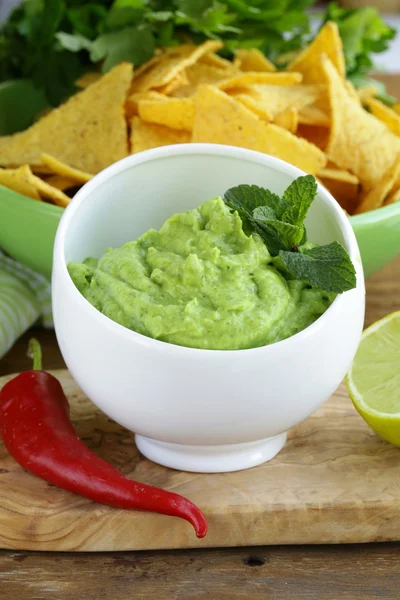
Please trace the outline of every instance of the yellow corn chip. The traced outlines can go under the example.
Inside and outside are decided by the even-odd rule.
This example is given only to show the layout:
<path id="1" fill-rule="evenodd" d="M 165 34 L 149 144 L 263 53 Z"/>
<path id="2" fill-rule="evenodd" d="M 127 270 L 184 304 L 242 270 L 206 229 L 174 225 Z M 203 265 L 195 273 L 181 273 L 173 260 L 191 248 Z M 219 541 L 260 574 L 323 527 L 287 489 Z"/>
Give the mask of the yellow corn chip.
<path id="1" fill-rule="evenodd" d="M 200 57 L 207 53 L 218 50 L 222 47 L 222 43 L 214 40 L 209 40 L 198 46 L 189 44 L 183 45 L 173 48 L 164 54 L 159 61 L 155 62 L 149 70 L 143 72 L 134 78 L 132 85 L 131 92 L 145 91 L 154 88 L 159 88 L 166 85 L 185 69 L 198 61 Z"/>
<path id="2" fill-rule="evenodd" d="M 185 71 L 182 71 L 176 75 L 171 81 L 165 85 L 158 88 L 154 88 L 160 93 L 166 95 L 172 94 L 174 92 L 189 83 L 189 81 Z"/>
<path id="3" fill-rule="evenodd" d="M 380 181 L 376 182 L 376 183 L 363 198 L 361 203 L 356 210 L 356 214 L 376 209 L 382 206 L 388 194 L 389 194 L 400 174 L 400 160 L 397 160 L 394 164 L 389 167 L 387 171 L 383 175 Z"/>
<path id="4" fill-rule="evenodd" d="M 318 174 L 318 177 L 323 185 L 327 188 L 339 203 L 349 214 L 353 214 L 357 205 L 359 189 L 359 182 L 357 177 L 347 171 L 333 168 L 327 168 L 322 169 Z"/>
<path id="5" fill-rule="evenodd" d="M 148 122 L 157 123 L 174 129 L 192 131 L 193 127 L 195 111 L 195 104 L 193 98 L 168 98 L 163 101 L 155 100 L 140 100 L 138 106 L 138 113 L 141 119 Z"/>
<path id="6" fill-rule="evenodd" d="M 263 122 L 254 114 L 237 101 L 215 87 L 205 85 L 200 87 L 196 97 L 196 109 L 192 141 L 232 145 L 251 149 L 273 155 L 288 161 L 309 173 L 315 173 L 325 166 L 326 162 L 325 156 L 318 148 L 307 142 L 298 138 L 283 128 Z"/>
<path id="7" fill-rule="evenodd" d="M 252 98 L 252 102 L 246 99 L 241 99 L 245 105 L 252 109 L 260 116 L 268 120 L 274 119 L 277 115 L 291 108 L 296 108 L 299 112 L 306 106 L 313 105 L 322 95 L 326 95 L 326 86 L 304 85 L 300 84 L 291 86 L 253 84 L 240 88 L 233 88 L 226 91 L 231 95 L 242 94 Z"/>
<path id="8" fill-rule="evenodd" d="M 154 56 L 149 60 L 141 65 L 137 68 L 134 69 L 133 76 L 133 80 L 137 79 L 138 77 L 148 71 L 161 61 L 165 55 L 165 52 L 161 50 L 159 53 Z"/>
<path id="9" fill-rule="evenodd" d="M 93 83 L 97 82 L 102 76 L 102 74 L 98 72 L 88 72 L 79 77 L 75 82 L 75 86 L 84 89 Z"/>
<path id="10" fill-rule="evenodd" d="M 207 84 L 214 85 L 228 78 L 235 72 L 233 65 L 231 70 L 223 69 L 210 65 L 198 62 L 186 69 L 186 74 L 189 81 L 188 85 L 183 86 L 171 94 L 173 97 L 189 97 L 195 95 L 200 84 Z"/>
<path id="11" fill-rule="evenodd" d="M 287 71 L 295 71 L 303 74 L 303 83 L 325 83 L 324 78 L 324 73 L 321 67 L 320 57 L 323 53 L 331 60 L 339 75 L 343 78 L 345 77 L 345 65 L 342 41 L 336 23 L 332 22 L 327 22 L 321 29 L 318 34 L 308 47 L 307 47 L 287 66 Z"/>
<path id="12" fill-rule="evenodd" d="M 46 166 L 42 164 L 33 164 L 29 165 L 31 170 L 34 174 L 46 176 L 49 175 L 49 177 L 52 173 L 52 170 L 50 169 Z"/>
<path id="13" fill-rule="evenodd" d="M 219 83 L 218 86 L 221 90 L 228 90 L 231 88 L 236 88 L 246 86 L 253 84 L 275 85 L 288 86 L 298 83 L 303 79 L 300 73 L 290 73 L 278 72 L 274 73 L 250 72 L 240 74 L 236 75 Z"/>
<path id="14" fill-rule="evenodd" d="M 366 106 L 370 109 L 371 113 L 378 119 L 384 123 L 392 132 L 398 136 L 400 136 L 400 116 L 395 111 L 384 104 L 380 101 L 374 98 L 367 98 L 365 101 Z"/>
<path id="15" fill-rule="evenodd" d="M 400 102 L 397 103 L 392 107 L 395 112 L 400 115 Z"/>
<path id="16" fill-rule="evenodd" d="M 91 85 L 71 98 L 64 104 L 50 113 L 25 131 L 6 137 L 0 145 L 0 165 L 37 164 L 41 162 L 41 152 L 51 153 L 54 157 L 75 168 L 94 174 L 127 155 L 128 151 L 127 129 L 124 113 L 125 97 L 130 84 L 132 73 L 132 64 L 122 63 L 101 78 L 98 82 Z"/>
<path id="17" fill-rule="evenodd" d="M 353 174 L 348 171 L 341 169 L 335 168 L 329 164 L 318 172 L 318 177 L 331 180 L 340 181 L 357 185 L 359 184 L 358 178 Z"/>
<path id="18" fill-rule="evenodd" d="M 269 61 L 267 57 L 259 50 L 254 48 L 249 50 L 245 49 L 240 49 L 236 50 L 235 57 L 239 58 L 239 62 L 241 70 L 247 72 L 247 71 L 256 72 L 275 72 L 276 68 L 273 63 Z"/>
<path id="19" fill-rule="evenodd" d="M 316 126 L 329 127 L 331 122 L 330 118 L 327 113 L 316 106 L 309 105 L 311 106 L 305 106 L 299 109 L 299 123 L 307 125 L 312 125 Z"/>
<path id="20" fill-rule="evenodd" d="M 206 53 L 199 59 L 199 63 L 204 64 L 210 65 L 222 69 L 232 69 L 232 62 L 224 58 L 213 52 L 211 53 Z"/>
<path id="21" fill-rule="evenodd" d="M 63 208 L 67 206 L 72 199 L 69 197 L 60 190 L 47 183 L 35 175 L 31 174 L 30 179 L 32 183 L 36 188 L 40 194 L 43 199 L 49 200 L 53 203 Z"/>
<path id="22" fill-rule="evenodd" d="M 78 183 L 85 183 L 91 179 L 93 175 L 74 168 L 66 164 L 52 156 L 42 152 L 41 157 L 42 163 L 50 169 L 56 174 L 64 176 L 73 180 Z"/>
<path id="23" fill-rule="evenodd" d="M 132 154 L 153 148 L 169 145 L 190 142 L 190 134 L 186 131 L 175 130 L 165 126 L 152 123 L 147 123 L 143 121 L 138 117 L 133 117 L 131 124 L 131 142 Z"/>
<path id="24" fill-rule="evenodd" d="M 356 89 L 352 83 L 351 81 L 344 79 L 344 84 L 349 94 L 357 103 L 361 104 L 361 100 L 359 95 Z"/>
<path id="25" fill-rule="evenodd" d="M 244 88 L 236 88 L 233 90 L 229 90 L 229 95 L 234 97 L 235 99 L 262 119 L 268 121 L 274 121 L 274 115 L 260 102 L 255 98 L 245 93 L 242 93 Z"/>
<path id="26" fill-rule="evenodd" d="M 32 174 L 28 165 L 24 165 L 15 169 L 4 169 L 0 168 L 0 184 L 21 194 L 36 200 L 42 200 L 35 186 L 31 182 L 30 178 Z"/>
<path id="27" fill-rule="evenodd" d="M 151 90 L 150 91 L 134 93 L 127 98 L 125 106 L 125 113 L 127 118 L 134 116 L 138 114 L 138 104 L 140 100 L 159 100 L 163 101 L 166 99 L 165 95 L 155 91 Z"/>
<path id="28" fill-rule="evenodd" d="M 356 90 L 358 96 L 363 103 L 365 100 L 376 96 L 378 92 L 377 88 L 373 86 L 362 86 Z"/>
<path id="29" fill-rule="evenodd" d="M 323 126 L 317 126 L 299 123 L 297 128 L 296 135 L 303 138 L 317 146 L 323 150 L 325 149 L 328 143 L 329 139 L 329 134 L 330 132 L 328 128 Z"/>
<path id="30" fill-rule="evenodd" d="M 394 203 L 400 201 L 400 188 L 389 193 L 384 203 L 384 206 L 386 206 Z"/>
<path id="31" fill-rule="evenodd" d="M 332 120 L 330 138 L 326 150 L 327 156 L 341 168 L 353 172 L 359 179 L 363 186 L 367 190 L 379 182 L 394 162 L 400 151 L 400 139 L 393 134 L 384 124 L 363 109 L 349 94 L 340 76 L 330 60 L 325 57 L 322 62 L 329 84 L 329 92 Z"/>
<path id="32" fill-rule="evenodd" d="M 275 124 L 286 129 L 292 133 L 296 132 L 298 124 L 298 111 L 295 107 L 291 107 L 278 114 L 275 118 Z"/>
<path id="33" fill-rule="evenodd" d="M 62 191 L 72 188 L 76 187 L 79 185 L 76 180 L 71 179 L 65 176 L 56 174 L 46 178 L 45 182 L 49 185 Z"/>

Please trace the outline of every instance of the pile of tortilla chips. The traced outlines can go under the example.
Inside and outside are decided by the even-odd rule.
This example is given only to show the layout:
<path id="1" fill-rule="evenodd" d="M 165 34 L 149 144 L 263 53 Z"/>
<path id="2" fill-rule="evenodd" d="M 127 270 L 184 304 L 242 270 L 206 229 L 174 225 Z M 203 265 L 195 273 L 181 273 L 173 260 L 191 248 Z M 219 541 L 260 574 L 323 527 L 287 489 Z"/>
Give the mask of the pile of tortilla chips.
<path id="1" fill-rule="evenodd" d="M 194 142 L 224 144 L 248 148 L 278 157 L 317 177 L 331 192 L 349 214 L 361 213 L 400 200 L 400 104 L 390 108 L 380 102 L 373 87 L 356 90 L 345 78 L 345 65 L 342 44 L 336 25 L 328 21 L 309 46 L 295 56 L 284 71 L 279 71 L 256 49 L 239 49 L 232 62 L 217 55 L 223 44 L 217 41 L 208 41 L 199 46 L 188 44 L 160 51 L 149 61 L 134 71 L 131 64 L 122 63 L 103 76 L 97 73 L 87 73 L 76 82 L 81 91 L 60 107 L 46 113 L 26 131 L 0 139 L 0 183 L 32 198 L 66 206 L 77 189 L 102 169 L 129 154 L 165 145 Z"/>

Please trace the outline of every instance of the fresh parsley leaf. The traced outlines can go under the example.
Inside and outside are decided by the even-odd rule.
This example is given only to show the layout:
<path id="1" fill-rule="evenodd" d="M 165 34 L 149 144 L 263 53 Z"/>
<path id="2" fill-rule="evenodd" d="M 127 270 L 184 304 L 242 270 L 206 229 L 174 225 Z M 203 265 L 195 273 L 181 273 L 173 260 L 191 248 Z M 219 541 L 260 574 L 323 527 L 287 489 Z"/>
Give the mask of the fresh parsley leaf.
<path id="1" fill-rule="evenodd" d="M 315 178 L 311 175 L 299 176 L 286 190 L 283 195 L 283 198 L 287 207 L 282 214 L 282 220 L 293 225 L 302 226 L 309 209 L 316 196 L 317 190 L 317 184 Z"/>
<path id="2" fill-rule="evenodd" d="M 102 71 L 106 72 L 114 66 L 122 61 L 126 61 L 131 62 L 135 65 L 141 64 L 152 57 L 154 52 L 155 47 L 154 38 L 148 25 L 138 27 L 130 27 L 117 32 L 104 34 L 98 37 L 93 43 L 91 47 L 90 57 L 93 63 L 103 59 Z"/>
<path id="3" fill-rule="evenodd" d="M 84 49 L 89 50 L 91 49 L 92 43 L 90 40 L 80 34 L 70 34 L 61 31 L 55 34 L 55 38 L 59 41 L 61 48 L 62 48 L 71 52 L 78 52 Z"/>
<path id="4" fill-rule="evenodd" d="M 396 33 L 394 29 L 385 24 L 376 8 L 372 6 L 364 6 L 357 9 L 348 9 L 339 7 L 335 1 L 329 4 L 323 20 L 325 22 L 329 20 L 336 22 L 338 26 L 340 35 L 342 39 L 345 58 L 347 75 L 351 77 L 364 75 L 373 66 L 372 53 L 381 52 L 388 48 L 388 42 L 395 37 Z"/>
<path id="5" fill-rule="evenodd" d="M 298 252 L 294 252 L 280 251 L 279 256 L 286 267 L 294 277 L 310 285 L 330 292 L 341 293 L 356 287 L 356 275 L 354 267 L 349 256 L 343 246 L 339 242 L 334 242 L 324 246 L 318 246 Z"/>
<path id="6" fill-rule="evenodd" d="M 282 199 L 276 194 L 268 190 L 255 185 L 248 185 L 243 184 L 231 188 L 225 192 L 224 199 L 225 203 L 231 208 L 238 211 L 239 215 L 243 218 L 249 218 L 253 217 L 253 211 L 259 207 L 268 207 L 272 209 L 279 219 L 285 207 L 283 206 Z"/>

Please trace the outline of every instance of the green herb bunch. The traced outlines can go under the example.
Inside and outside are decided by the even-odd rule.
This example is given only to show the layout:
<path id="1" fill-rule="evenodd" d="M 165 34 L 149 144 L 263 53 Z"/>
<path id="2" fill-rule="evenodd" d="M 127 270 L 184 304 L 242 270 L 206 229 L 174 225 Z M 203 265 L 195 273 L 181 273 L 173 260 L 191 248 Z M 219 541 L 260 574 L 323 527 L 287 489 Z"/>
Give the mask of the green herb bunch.
<path id="1" fill-rule="evenodd" d="M 172 46 L 190 39 L 197 43 L 209 38 L 222 40 L 225 45 L 224 53 L 229 56 L 237 47 L 258 48 L 274 61 L 281 55 L 307 45 L 312 38 L 310 31 L 310 13 L 305 10 L 315 4 L 312 0 L 191 0 L 26 0 L 0 29 L 0 81 L 22 77 L 32 79 L 37 87 L 44 89 L 49 103 L 56 105 L 74 91 L 74 80 L 84 72 L 99 67 L 105 72 L 122 60 L 127 60 L 138 66 L 152 57 L 156 48 Z M 366 72 L 372 64 L 371 54 L 386 49 L 388 40 L 394 37 L 395 32 L 382 21 L 376 9 L 369 7 L 350 10 L 342 9 L 332 2 L 321 19 L 321 25 L 327 18 L 337 22 L 343 40 L 348 74 L 357 85 L 363 83 Z"/>
<path id="2" fill-rule="evenodd" d="M 317 184 L 313 175 L 299 176 L 286 190 L 282 197 L 266 189 L 253 185 L 241 185 L 229 189 L 224 196 L 224 200 L 231 210 L 237 211 L 244 224 L 244 228 L 247 233 L 257 233 L 261 237 L 272 256 L 276 258 L 274 262 L 288 271 L 293 278 L 303 281 L 309 285 L 330 292 L 341 293 L 356 287 L 356 273 L 348 253 L 342 245 L 336 241 L 326 245 L 318 246 L 307 243 L 307 236 L 304 221 L 317 193 Z"/>

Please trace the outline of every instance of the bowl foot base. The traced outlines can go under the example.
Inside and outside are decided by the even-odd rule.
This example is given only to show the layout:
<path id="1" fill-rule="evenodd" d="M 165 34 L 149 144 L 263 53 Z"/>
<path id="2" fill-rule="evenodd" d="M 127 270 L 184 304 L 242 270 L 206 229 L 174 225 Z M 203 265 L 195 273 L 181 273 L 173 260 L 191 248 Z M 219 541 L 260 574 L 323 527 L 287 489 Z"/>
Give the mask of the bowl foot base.
<path id="1" fill-rule="evenodd" d="M 246 469 L 256 466 L 272 459 L 283 447 L 286 441 L 287 432 L 273 437 L 246 443 L 216 446 L 195 446 L 163 442 L 137 435 L 135 437 L 136 444 L 141 453 L 147 458 L 166 467 L 184 471 L 206 473 L 228 472 Z"/>

